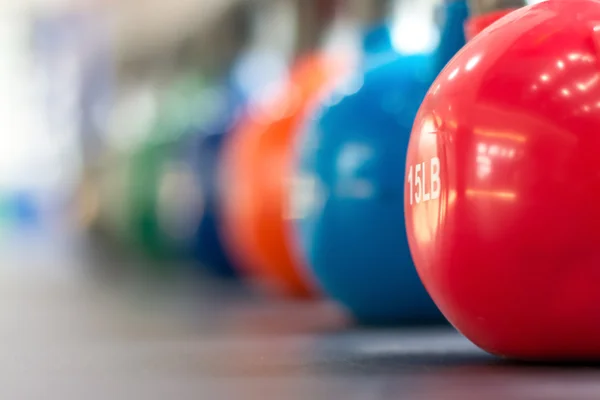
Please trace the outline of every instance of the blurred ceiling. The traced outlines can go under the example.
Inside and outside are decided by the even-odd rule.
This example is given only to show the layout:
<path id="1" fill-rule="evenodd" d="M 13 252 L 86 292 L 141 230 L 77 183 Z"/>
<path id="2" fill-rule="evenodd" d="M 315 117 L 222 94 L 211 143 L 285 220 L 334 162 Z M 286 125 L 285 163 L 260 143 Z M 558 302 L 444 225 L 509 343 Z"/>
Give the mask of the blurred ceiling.
<path id="1" fill-rule="evenodd" d="M 67 9 L 83 9 L 108 15 L 116 51 L 117 64 L 142 64 L 150 60 L 168 57 L 190 38 L 207 37 L 214 41 L 214 36 L 221 33 L 223 20 L 231 9 L 239 3 L 253 0 L 0 0 L 2 4 L 0 11 L 6 11 L 9 4 L 13 10 L 19 9 L 26 12 L 31 9 L 37 13 L 51 13 Z"/>
<path id="2" fill-rule="evenodd" d="M 152 53 L 172 48 L 187 37 L 202 33 L 198 31 L 210 31 L 235 3 L 246 0 L 113 0 L 109 2 L 110 14 L 114 17 L 117 52 L 120 58 L 134 57 L 138 54 Z"/>

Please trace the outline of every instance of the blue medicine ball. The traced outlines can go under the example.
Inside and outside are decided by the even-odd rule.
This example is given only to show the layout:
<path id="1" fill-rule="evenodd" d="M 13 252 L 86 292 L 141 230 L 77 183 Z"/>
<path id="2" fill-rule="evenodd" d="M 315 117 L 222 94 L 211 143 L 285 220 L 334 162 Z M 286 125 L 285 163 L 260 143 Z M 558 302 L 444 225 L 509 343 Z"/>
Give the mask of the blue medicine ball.
<path id="1" fill-rule="evenodd" d="M 444 321 L 442 316 L 428 295 L 420 280 L 413 264 L 404 227 L 404 176 L 406 153 L 413 122 L 424 96 L 443 66 L 464 44 L 463 24 L 467 16 L 465 1 L 445 2 L 441 13 L 437 13 L 439 41 L 428 50 L 408 52 L 392 46 L 403 41 L 393 37 L 395 29 L 390 29 L 392 51 L 375 53 L 365 58 L 361 67 L 345 80 L 322 102 L 313 116 L 308 120 L 295 149 L 296 163 L 291 194 L 292 214 L 301 254 L 325 292 L 344 306 L 361 322 L 367 324 L 425 323 Z"/>

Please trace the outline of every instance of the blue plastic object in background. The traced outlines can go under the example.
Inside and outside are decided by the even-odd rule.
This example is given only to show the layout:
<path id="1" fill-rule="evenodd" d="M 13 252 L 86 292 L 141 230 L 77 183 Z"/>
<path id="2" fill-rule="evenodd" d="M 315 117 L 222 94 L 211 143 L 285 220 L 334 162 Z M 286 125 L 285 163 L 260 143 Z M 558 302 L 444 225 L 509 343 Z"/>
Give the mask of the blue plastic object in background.
<path id="1" fill-rule="evenodd" d="M 429 87 L 447 61 L 465 42 L 463 24 L 467 16 L 465 1 L 444 2 L 442 12 L 437 14 L 438 21 L 439 39 L 436 47 L 426 50 L 408 52 L 397 46 L 393 51 L 367 53 L 362 69 L 351 76 L 321 105 L 316 115 L 307 124 L 295 151 L 297 155 L 292 198 L 295 231 L 300 243 L 300 252 L 325 292 L 352 312 L 358 321 L 367 324 L 424 323 L 441 322 L 443 318 L 426 292 L 413 265 L 404 228 L 404 175 L 406 152 L 414 118 Z M 390 28 L 392 49 L 403 40 L 392 36 L 398 32 Z"/>
<path id="2" fill-rule="evenodd" d="M 17 224 L 23 227 L 34 227 L 40 223 L 39 206 L 36 198 L 31 193 L 23 192 L 16 192 L 13 196 L 12 200 L 14 220 Z"/>

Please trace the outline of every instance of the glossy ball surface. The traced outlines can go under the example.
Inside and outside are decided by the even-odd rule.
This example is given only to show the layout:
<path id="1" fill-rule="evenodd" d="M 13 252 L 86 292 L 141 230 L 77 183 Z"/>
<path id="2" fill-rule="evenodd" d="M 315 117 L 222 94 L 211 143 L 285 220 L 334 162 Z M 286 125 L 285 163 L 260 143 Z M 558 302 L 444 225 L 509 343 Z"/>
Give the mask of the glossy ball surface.
<path id="1" fill-rule="evenodd" d="M 347 309 L 360 323 L 372 325 L 440 322 L 444 320 L 422 285 L 412 261 L 405 232 L 397 228 L 404 225 L 404 185 L 397 179 L 399 171 L 404 171 L 407 147 L 413 122 L 421 102 L 442 66 L 464 43 L 463 25 L 467 15 L 466 3 L 453 2 L 443 10 L 446 18 L 436 27 L 443 37 L 438 46 L 410 52 L 394 47 L 390 39 L 388 48 L 381 52 L 371 52 L 364 60 L 364 66 L 343 82 L 321 106 L 318 112 L 306 125 L 306 129 L 296 147 L 295 189 L 291 194 L 295 208 L 295 228 L 301 244 L 301 252 L 324 291 Z"/>
<path id="2" fill-rule="evenodd" d="M 236 262 L 251 276 L 255 278 L 270 291 L 294 297 L 309 297 L 315 294 L 314 287 L 301 262 L 295 258 L 289 238 L 289 224 L 285 194 L 289 183 L 290 155 L 292 143 L 307 112 L 332 81 L 339 75 L 343 62 L 320 54 L 312 54 L 299 61 L 291 70 L 289 80 L 285 80 L 280 89 L 263 103 L 251 105 L 247 117 L 243 119 L 227 144 L 224 152 L 222 188 L 224 230 L 228 245 Z"/>
<path id="3" fill-rule="evenodd" d="M 349 89 L 357 78 L 365 81 L 358 92 L 344 97 L 332 107 L 324 107 L 316 120 L 311 122 L 297 150 L 299 159 L 292 194 L 293 214 L 304 257 L 325 292 L 350 310 L 357 319 L 364 323 L 416 322 L 433 318 L 440 320 L 441 316 L 423 287 L 412 263 L 405 233 L 396 227 L 404 224 L 403 205 L 403 186 L 394 179 L 396 171 L 404 169 L 406 149 L 413 119 L 431 81 L 426 76 L 413 80 L 404 77 L 414 77 L 427 68 L 427 57 L 403 58 L 371 70 L 363 76 L 353 77 L 348 83 Z"/>
<path id="4" fill-rule="evenodd" d="M 600 359 L 600 291 L 600 255 L 598 222 L 600 218 L 600 168 L 598 162 L 598 149 L 600 145 L 600 73 L 598 56 L 600 25 L 600 2 L 577 0 L 571 1 L 549 0 L 513 12 L 476 36 L 448 65 L 433 84 L 418 114 L 409 144 L 405 178 L 405 210 L 410 248 L 419 273 L 431 296 L 449 321 L 477 345 L 494 354 L 514 358 L 534 360 Z"/>

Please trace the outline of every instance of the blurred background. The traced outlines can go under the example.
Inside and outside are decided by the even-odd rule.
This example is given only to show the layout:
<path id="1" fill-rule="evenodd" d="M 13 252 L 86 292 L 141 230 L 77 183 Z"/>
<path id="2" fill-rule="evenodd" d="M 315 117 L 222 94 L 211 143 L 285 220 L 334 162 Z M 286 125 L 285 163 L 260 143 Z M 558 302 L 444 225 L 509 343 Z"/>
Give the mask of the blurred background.
<path id="1" fill-rule="evenodd" d="M 159 398 L 157 393 L 176 393 L 187 384 L 196 387 L 195 394 L 224 392 L 236 396 L 234 389 L 200 382 L 197 376 L 272 375 L 304 366 L 311 360 L 395 353 L 403 347 L 374 331 L 353 339 L 350 318 L 326 301 L 273 298 L 259 294 L 216 260 L 222 255 L 209 254 L 213 269 L 197 267 L 204 262 L 195 252 L 200 246 L 217 247 L 217 243 L 196 243 L 199 222 L 217 202 L 208 194 L 227 184 L 203 138 L 232 129 L 248 114 L 287 112 L 264 103 L 280 90 L 296 59 L 317 50 L 351 57 L 390 46 L 399 52 L 418 51 L 440 41 L 435 30 L 441 0 L 333 0 L 4 0 L 0 6 L 0 251 L 0 335 L 7 348 L 5 358 L 19 362 L 1 367 L 15 393 L 41 396 L 48 387 L 67 398 L 89 397 L 90 382 L 109 382 L 107 393 L 120 397 L 119 385 L 132 385 L 134 397 Z M 478 363 L 489 360 L 460 337 L 447 339 L 458 353 L 465 351 Z M 316 396 L 335 393 L 334 386 L 303 385 L 301 379 L 290 386 Z M 317 333 L 347 332 L 333 344 L 313 335 Z M 412 337 L 408 348 L 437 350 Z M 350 395 L 360 382 L 348 383 L 343 391 Z M 283 385 L 273 390 L 274 397 L 288 392 Z M 176 379 L 167 384 L 165 377 L 175 370 Z M 228 334 L 237 335 L 234 342 L 224 342 Z M 254 385 L 248 396 L 262 393 Z M 39 383 L 33 385 L 27 376 L 35 376 Z M 267 335 L 267 341 L 249 340 Z M 267 362 L 256 362 L 267 353 Z"/>
<path id="2" fill-rule="evenodd" d="M 423 2 L 424 6 L 398 7 L 386 0 L 187 0 L 168 4 L 162 1 L 132 2 L 69 0 L 9 0 L 0 7 L 1 27 L 0 96 L 0 241 L 6 253 L 30 258 L 40 253 L 32 250 L 34 244 L 49 251 L 87 252 L 101 244 L 103 249 L 91 259 L 124 252 L 162 263 L 191 261 L 186 239 L 194 234 L 194 223 L 206 197 L 195 173 L 203 168 L 217 176 L 216 166 L 198 167 L 200 157 L 192 151 L 194 137 L 235 124 L 249 109 L 243 105 L 258 103 L 278 90 L 296 59 L 317 49 L 351 54 L 364 46 L 386 46 L 387 33 L 364 34 L 367 29 L 389 20 L 406 21 L 404 31 L 395 33 L 394 46 L 422 46 L 432 40 L 430 10 L 436 1 Z"/>
<path id="3" fill-rule="evenodd" d="M 225 110 L 229 97 L 268 92 L 287 71 L 287 65 L 299 54 L 317 46 L 342 12 L 352 18 L 358 17 L 347 12 L 348 6 L 339 1 L 237 0 L 188 0 L 169 4 L 159 1 L 141 3 L 102 1 L 35 1 L 7 1 L 0 9 L 2 20 L 2 93 L 0 177 L 0 218 L 3 235 L 13 235 L 28 228 L 28 234 L 42 230 L 92 230 L 115 238 L 130 233 L 118 231 L 126 216 L 124 193 L 132 183 L 127 181 L 134 160 L 161 156 L 149 154 L 156 148 L 155 153 L 168 153 L 193 128 L 232 110 Z M 164 182 L 154 183 L 180 191 L 187 190 L 178 181 L 183 173 L 175 161 L 161 165 Z M 353 10 L 368 13 L 367 2 L 354 1 Z M 139 192 L 158 188 L 147 189 L 140 183 Z"/>

